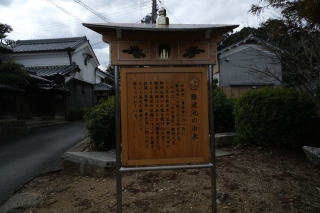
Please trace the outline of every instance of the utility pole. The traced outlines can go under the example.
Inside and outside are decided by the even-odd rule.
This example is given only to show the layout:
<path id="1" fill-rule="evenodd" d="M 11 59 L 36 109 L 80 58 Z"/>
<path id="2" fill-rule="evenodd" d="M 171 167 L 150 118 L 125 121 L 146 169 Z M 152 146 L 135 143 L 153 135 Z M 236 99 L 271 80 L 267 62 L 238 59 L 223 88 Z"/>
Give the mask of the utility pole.
<path id="1" fill-rule="evenodd" d="M 156 0 L 153 0 L 152 11 L 152 22 L 150 23 L 156 23 L 156 18 L 155 20 L 156 14 Z"/>

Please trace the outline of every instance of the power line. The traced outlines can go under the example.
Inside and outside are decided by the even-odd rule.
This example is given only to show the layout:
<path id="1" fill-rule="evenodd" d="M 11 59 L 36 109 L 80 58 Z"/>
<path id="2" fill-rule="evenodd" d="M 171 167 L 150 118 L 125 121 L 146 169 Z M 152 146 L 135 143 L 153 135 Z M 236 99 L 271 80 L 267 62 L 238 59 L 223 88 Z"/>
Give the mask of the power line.
<path id="1" fill-rule="evenodd" d="M 102 42 L 104 41 L 99 41 L 101 42 L 98 42 L 94 44 L 90 45 L 93 46 Z"/>
<path id="2" fill-rule="evenodd" d="M 64 27 L 69 27 L 70 25 L 77 24 L 81 24 L 78 22 L 68 22 L 64 23 L 62 22 L 58 22 L 60 23 L 56 23 L 47 25 L 42 25 L 42 27 L 26 28 L 13 31 L 12 34 L 17 35 L 22 34 L 31 33 L 35 31 L 42 30 L 47 31 Z M 135 11 L 131 11 L 121 14 L 116 15 L 114 16 L 119 16 L 124 15 Z M 92 20 L 97 20 L 97 17 L 89 19 L 87 19 L 87 21 Z M 56 25 L 54 26 L 48 26 L 50 25 Z M 25 30 L 25 29 L 29 29 L 30 30 Z M 152 6 L 148 7 L 151 8 L 151 7 Z M 69 25 L 66 25 L 67 24 Z M 19 33 L 20 32 L 22 33 Z"/>
<path id="3" fill-rule="evenodd" d="M 53 4 L 54 5 L 68 14 L 74 17 L 82 22 L 83 22 L 80 18 L 76 16 L 62 7 L 50 0 L 46 0 L 49 2 Z"/>
<path id="4" fill-rule="evenodd" d="M 67 22 L 60 22 L 44 25 L 43 25 L 40 27 L 35 27 L 19 28 L 19 29 L 14 31 L 13 33 L 15 33 L 21 31 L 25 32 L 27 30 L 34 30 L 41 29 L 43 27 L 51 27 L 52 24 L 53 25 L 59 25 L 57 26 L 52 26 L 53 27 L 57 27 L 61 25 L 63 25 L 67 23 L 77 23 L 79 22 L 69 21 Z M 120 9 L 112 10 L 110 14 L 117 14 L 117 13 L 119 14 L 114 16 L 117 16 L 124 15 L 133 11 L 130 10 L 133 10 L 138 7 L 140 7 L 140 4 L 134 4 L 136 5 L 131 5 L 123 8 L 130 8 L 131 6 L 131 9 Z M 86 22 L 87 21 L 94 19 L 94 18 L 91 17 L 97 17 L 95 16 L 89 16 L 86 18 Z M 145 2 L 141 2 L 144 4 L 149 2 L 150 5 L 151 1 L 147 1 Z M 143 5 L 143 7 L 148 6 L 148 3 L 147 5 Z M 106 13 L 102 13 L 100 14 L 104 14 Z M 120 12 L 115 12 L 118 11 Z M 89 18 L 91 19 L 88 19 Z"/>
<path id="5" fill-rule="evenodd" d="M 74 1 L 82 6 L 94 14 L 102 19 L 108 23 L 112 23 L 114 22 L 109 19 L 105 17 L 88 6 L 79 0 L 74 0 Z"/>

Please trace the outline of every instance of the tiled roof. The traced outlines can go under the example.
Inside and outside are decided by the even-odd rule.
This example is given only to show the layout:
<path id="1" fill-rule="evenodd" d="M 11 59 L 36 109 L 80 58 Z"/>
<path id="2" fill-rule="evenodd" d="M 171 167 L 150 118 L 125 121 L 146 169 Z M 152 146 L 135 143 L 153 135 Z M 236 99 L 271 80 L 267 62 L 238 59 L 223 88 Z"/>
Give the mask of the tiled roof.
<path id="1" fill-rule="evenodd" d="M 10 46 L 5 45 L 0 42 L 0 50 L 10 51 L 11 53 L 12 49 Z"/>
<path id="2" fill-rule="evenodd" d="M 0 83 L 0 89 L 11 90 L 15 91 L 19 91 L 23 92 L 26 91 L 17 87 L 10 86 L 2 83 Z"/>
<path id="3" fill-rule="evenodd" d="M 68 87 L 64 87 L 56 84 L 39 84 L 35 85 L 32 85 L 39 89 L 46 90 L 62 91 L 64 91 L 68 92 L 69 90 L 69 88 Z"/>
<path id="4" fill-rule="evenodd" d="M 240 44 L 242 43 L 246 43 L 247 40 L 254 40 L 258 42 L 262 40 L 261 39 L 254 37 L 251 33 L 249 36 L 242 40 L 222 49 L 217 52 L 217 54 L 223 53 L 225 51 L 229 50 L 234 47 L 236 47 Z"/>
<path id="5" fill-rule="evenodd" d="M 56 75 L 60 75 L 67 76 L 72 72 L 76 70 L 77 71 L 81 70 L 80 69 L 76 63 L 74 61 L 71 65 L 67 65 L 51 66 L 44 66 L 30 67 L 26 67 L 24 68 L 25 70 L 30 72 L 35 73 L 39 76 L 44 77 L 52 76 Z"/>
<path id="6" fill-rule="evenodd" d="M 108 79 L 112 80 L 113 82 L 114 80 L 114 76 L 108 73 L 106 73 Z"/>
<path id="7" fill-rule="evenodd" d="M 97 67 L 96 69 L 97 73 L 98 73 L 104 77 L 107 77 L 107 73 L 106 72 L 101 70 L 101 69 Z"/>
<path id="8" fill-rule="evenodd" d="M 29 74 L 31 78 L 37 81 L 44 83 L 53 83 L 53 82 L 47 79 L 37 76 L 38 75 Z"/>
<path id="9" fill-rule="evenodd" d="M 94 86 L 94 90 L 97 91 L 104 91 L 113 90 L 114 88 L 110 85 L 107 84 L 103 82 L 98 83 L 100 84 L 95 84 Z"/>
<path id="10" fill-rule="evenodd" d="M 13 48 L 13 52 L 27 52 L 48 51 L 54 51 L 59 50 L 74 49 L 79 45 L 87 41 L 87 39 L 84 35 L 83 37 L 64 38 L 52 39 L 48 39 L 28 40 L 20 40 L 18 45 L 17 46 Z"/>
<path id="11" fill-rule="evenodd" d="M 101 69 L 97 67 L 96 69 L 98 73 L 102 75 L 106 78 L 110 79 L 110 80 L 114 81 L 114 76 L 106 72 L 101 70 Z"/>

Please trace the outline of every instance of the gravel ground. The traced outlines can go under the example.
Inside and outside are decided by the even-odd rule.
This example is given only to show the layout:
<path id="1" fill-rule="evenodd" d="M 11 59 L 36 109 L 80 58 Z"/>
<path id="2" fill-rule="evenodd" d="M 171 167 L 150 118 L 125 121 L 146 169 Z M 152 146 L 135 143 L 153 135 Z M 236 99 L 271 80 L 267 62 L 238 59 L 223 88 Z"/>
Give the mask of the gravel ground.
<path id="1" fill-rule="evenodd" d="M 216 161 L 217 169 L 217 192 L 226 192 L 229 196 L 225 203 L 218 205 L 218 212 L 234 213 L 239 212 L 320 212 L 320 167 L 309 162 L 302 151 L 285 150 L 274 148 L 246 148 L 240 149 L 233 147 L 225 147 L 224 150 L 234 153 L 233 155 L 218 157 Z M 186 170 L 170 170 L 154 172 L 136 172 L 123 174 L 122 182 L 123 190 L 123 212 L 127 213 L 142 212 L 162 213 L 177 212 L 211 212 L 211 198 L 210 169 Z M 114 175 L 104 178 L 81 177 L 75 176 L 63 176 L 59 173 L 53 173 L 35 179 L 26 185 L 18 193 L 27 192 L 38 196 L 43 201 L 28 209 L 21 210 L 20 212 L 28 213 L 49 212 L 79 212 L 97 213 L 116 212 L 116 179 Z"/>

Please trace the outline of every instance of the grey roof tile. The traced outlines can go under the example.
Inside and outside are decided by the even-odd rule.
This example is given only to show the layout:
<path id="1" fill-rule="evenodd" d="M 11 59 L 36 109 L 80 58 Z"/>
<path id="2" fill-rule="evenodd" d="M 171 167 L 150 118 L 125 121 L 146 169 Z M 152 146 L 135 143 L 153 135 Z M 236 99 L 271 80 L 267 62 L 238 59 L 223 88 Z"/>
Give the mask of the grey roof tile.
<path id="1" fill-rule="evenodd" d="M 5 45 L 0 42 L 0 50 L 10 51 L 11 53 L 12 49 L 10 46 Z"/>
<path id="2" fill-rule="evenodd" d="M 74 49 L 79 45 L 87 41 L 87 39 L 84 35 L 84 37 L 63 38 L 53 39 L 48 39 L 28 40 L 20 40 L 18 45 L 17 46 L 13 48 L 13 52 L 27 52 L 48 51 L 53 51 L 70 49 Z"/>
<path id="3" fill-rule="evenodd" d="M 100 84 L 95 84 L 94 86 L 94 90 L 97 91 L 107 91 L 115 89 L 110 85 L 107 84 L 103 82 L 98 83 Z"/>
<path id="4" fill-rule="evenodd" d="M 47 90 L 62 91 L 68 92 L 69 91 L 69 87 L 65 87 L 55 84 L 38 84 L 36 85 L 32 85 L 35 87 L 42 90 Z"/>
<path id="5" fill-rule="evenodd" d="M 114 81 L 114 76 L 106 72 L 101 70 L 101 69 L 97 67 L 96 69 L 98 73 L 102 75 L 106 78 L 110 79 L 110 80 Z"/>
<path id="6" fill-rule="evenodd" d="M 31 78 L 36 80 L 37 81 L 45 83 L 53 83 L 53 82 L 47 79 L 37 76 L 38 75 L 29 74 Z"/>
<path id="7" fill-rule="evenodd" d="M 96 70 L 98 73 L 105 77 L 107 77 L 107 73 L 106 72 L 101 70 L 101 69 L 97 67 Z"/>
<path id="8" fill-rule="evenodd" d="M 67 65 L 51 66 L 44 66 L 30 67 L 26 67 L 24 68 L 25 70 L 30 72 L 35 73 L 39 76 L 43 77 L 47 77 L 57 75 L 61 75 L 66 76 L 72 72 L 76 70 L 76 71 L 80 70 L 80 69 L 76 63 L 74 61 L 71 65 Z"/>
<path id="9" fill-rule="evenodd" d="M 10 90 L 15 91 L 19 91 L 23 92 L 26 91 L 17 87 L 11 86 L 1 83 L 0 84 L 0 89 Z"/>

